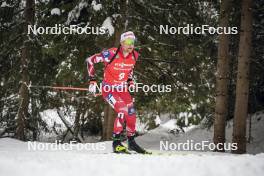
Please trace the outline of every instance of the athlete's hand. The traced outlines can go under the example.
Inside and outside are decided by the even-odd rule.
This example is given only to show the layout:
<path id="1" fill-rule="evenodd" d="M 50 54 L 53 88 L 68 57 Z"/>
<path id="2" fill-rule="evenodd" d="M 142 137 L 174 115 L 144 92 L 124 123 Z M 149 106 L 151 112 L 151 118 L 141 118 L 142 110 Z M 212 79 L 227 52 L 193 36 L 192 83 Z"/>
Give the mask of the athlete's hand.
<path id="1" fill-rule="evenodd" d="M 89 92 L 95 94 L 96 93 L 97 83 L 95 79 L 93 78 L 89 80 L 89 89 L 88 87 Z"/>

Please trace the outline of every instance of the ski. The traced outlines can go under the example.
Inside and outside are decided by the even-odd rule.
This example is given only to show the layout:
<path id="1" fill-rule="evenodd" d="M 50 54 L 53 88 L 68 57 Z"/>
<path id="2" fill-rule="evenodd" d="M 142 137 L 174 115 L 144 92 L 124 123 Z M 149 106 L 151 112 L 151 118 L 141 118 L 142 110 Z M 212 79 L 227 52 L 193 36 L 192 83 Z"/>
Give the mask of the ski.
<path id="1" fill-rule="evenodd" d="M 128 154 L 129 155 L 134 154 L 128 151 L 123 151 L 121 152 L 113 152 L 114 154 L 118 154 L 122 155 L 123 154 Z"/>

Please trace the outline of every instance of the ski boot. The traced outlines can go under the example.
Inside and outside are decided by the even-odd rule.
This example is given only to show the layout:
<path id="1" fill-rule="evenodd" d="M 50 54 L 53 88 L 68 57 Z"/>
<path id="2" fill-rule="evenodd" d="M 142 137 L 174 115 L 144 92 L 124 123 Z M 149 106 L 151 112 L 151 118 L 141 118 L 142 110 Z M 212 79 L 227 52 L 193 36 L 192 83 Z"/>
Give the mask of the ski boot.
<path id="1" fill-rule="evenodd" d="M 114 134 L 113 137 L 113 145 L 112 143 L 113 148 L 113 152 L 116 153 L 121 153 L 130 154 L 130 153 L 125 146 L 121 143 L 120 134 Z"/>
<path id="2" fill-rule="evenodd" d="M 135 140 L 135 136 L 129 136 L 128 139 L 128 149 L 131 150 L 132 150 L 138 153 L 143 154 L 152 154 L 152 153 L 147 151 L 143 148 L 138 145 Z"/>

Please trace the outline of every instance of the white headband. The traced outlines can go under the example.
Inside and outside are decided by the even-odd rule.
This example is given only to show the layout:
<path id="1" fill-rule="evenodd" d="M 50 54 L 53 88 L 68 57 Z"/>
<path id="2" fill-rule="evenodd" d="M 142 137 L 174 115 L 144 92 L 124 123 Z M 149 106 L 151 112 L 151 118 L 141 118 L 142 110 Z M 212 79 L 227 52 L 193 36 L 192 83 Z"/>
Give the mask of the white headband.
<path id="1" fill-rule="evenodd" d="M 131 31 L 127 31 L 129 32 L 126 32 L 122 34 L 121 35 L 120 42 L 124 41 L 126 39 L 130 38 L 134 40 L 135 40 L 136 37 L 135 36 L 133 32 Z"/>

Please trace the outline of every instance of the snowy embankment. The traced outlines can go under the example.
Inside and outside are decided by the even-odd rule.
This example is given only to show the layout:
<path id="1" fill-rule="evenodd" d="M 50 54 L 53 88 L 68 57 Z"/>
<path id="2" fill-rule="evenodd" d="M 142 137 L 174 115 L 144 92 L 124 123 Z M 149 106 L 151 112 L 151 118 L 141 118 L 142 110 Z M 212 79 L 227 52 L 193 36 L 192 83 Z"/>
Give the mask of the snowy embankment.
<path id="1" fill-rule="evenodd" d="M 160 141 L 166 141 L 169 143 L 174 143 L 178 144 L 181 143 L 185 143 L 192 140 L 192 143 L 200 143 L 203 141 L 208 141 L 208 143 L 213 143 L 213 126 L 208 130 L 199 126 L 194 126 L 187 128 L 185 133 L 179 132 L 181 133 L 170 133 L 179 127 L 176 126 L 174 118 L 162 124 L 158 127 L 153 130 L 151 130 L 146 134 L 137 138 L 138 142 L 146 147 L 150 149 L 160 149 Z M 249 133 L 251 141 L 247 144 L 247 153 L 252 154 L 264 153 L 264 111 L 259 111 L 251 116 L 251 134 L 248 132 L 250 131 L 249 124 L 249 118 L 247 124 L 247 139 L 249 139 Z M 227 122 L 226 129 L 226 143 L 231 144 L 232 142 L 233 124 L 232 120 Z M 206 149 L 202 151 L 210 151 Z"/>
<path id="2" fill-rule="evenodd" d="M 106 147 L 105 151 L 71 150 L 72 151 L 55 150 L 33 151 L 28 150 L 28 144 L 25 142 L 21 142 L 10 138 L 0 139 L 0 173 L 4 176 L 13 176 L 17 175 L 22 176 L 29 176 L 33 175 L 44 176 L 44 175 L 53 176 L 92 175 L 113 175 L 117 176 L 130 175 L 153 176 L 158 175 L 173 175 L 188 176 L 192 175 L 199 176 L 207 176 L 217 175 L 234 176 L 263 175 L 264 171 L 264 154 L 252 155 L 237 155 L 206 152 L 203 153 L 199 152 L 186 153 L 176 152 L 172 155 L 120 155 L 109 153 L 109 149 L 111 149 L 111 144 L 108 142 L 105 143 Z"/>
<path id="3" fill-rule="evenodd" d="M 136 139 L 142 146 L 153 151 L 153 155 L 119 155 L 111 153 L 112 150 L 110 141 L 93 143 L 77 144 L 73 144 L 69 151 L 69 144 L 64 144 L 46 143 L 40 142 L 36 143 L 22 142 L 14 139 L 6 138 L 0 139 L 0 175 L 7 176 L 29 176 L 33 175 L 44 176 L 53 176 L 92 175 L 98 176 L 105 175 L 111 175 L 118 176 L 129 175 L 152 176 L 158 175 L 201 176 L 239 176 L 260 176 L 264 174 L 264 114 L 261 112 L 252 115 L 252 128 L 251 133 L 253 140 L 247 146 L 249 154 L 239 155 L 228 153 L 223 153 L 209 152 L 208 150 L 198 151 L 181 151 L 177 150 L 169 151 L 159 151 L 160 147 L 160 141 L 167 141 L 171 143 L 183 143 L 192 139 L 195 144 L 204 141 L 212 142 L 213 131 L 204 129 L 198 126 L 189 128 L 186 133 L 171 133 L 176 128 L 174 119 L 163 122 L 159 127 Z M 228 122 L 226 131 L 227 133 L 227 142 L 231 142 L 232 132 L 232 122 Z"/>

